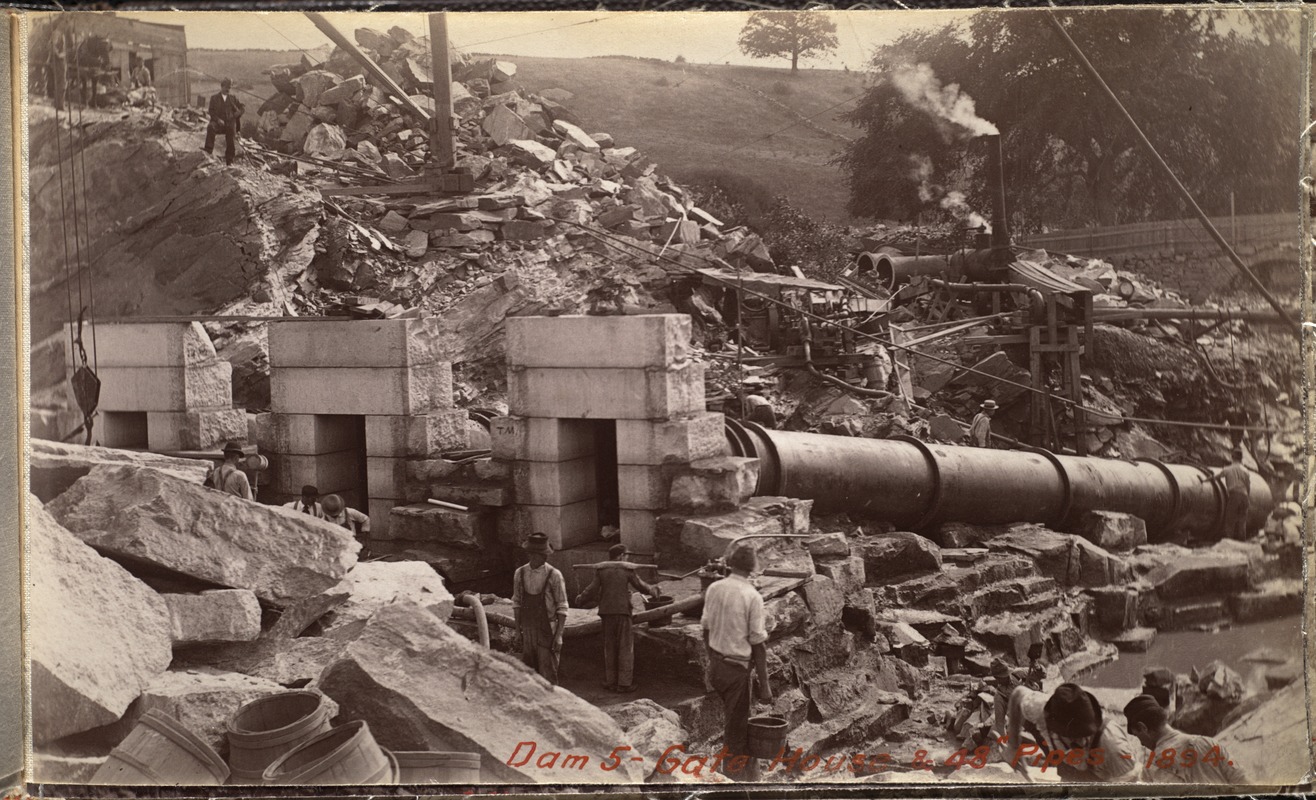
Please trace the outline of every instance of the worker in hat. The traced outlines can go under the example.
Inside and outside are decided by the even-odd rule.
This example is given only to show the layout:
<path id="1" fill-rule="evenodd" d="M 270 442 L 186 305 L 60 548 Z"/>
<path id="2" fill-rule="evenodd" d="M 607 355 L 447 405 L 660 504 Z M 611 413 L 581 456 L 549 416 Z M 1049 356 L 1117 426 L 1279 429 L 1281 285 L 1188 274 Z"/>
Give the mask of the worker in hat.
<path id="1" fill-rule="evenodd" d="M 568 606 L 565 581 L 561 572 L 546 562 L 551 549 L 547 534 L 531 533 L 524 547 L 529 563 L 518 568 L 513 575 L 513 605 L 518 634 L 521 640 L 523 662 L 555 686 L 558 681 L 558 670 Z"/>
<path id="2" fill-rule="evenodd" d="M 968 435 L 970 445 L 975 447 L 990 448 L 991 426 L 991 420 L 998 407 L 994 400 L 989 399 L 981 404 L 980 410 L 972 421 Z"/>
<path id="3" fill-rule="evenodd" d="M 1145 758 L 1138 741 L 1117 720 L 1104 718 L 1102 709 L 1095 696 L 1073 683 L 1061 684 L 1051 695 L 1024 687 L 1015 688 L 1010 697 L 1008 711 L 1008 738 L 1004 757 L 1017 769 L 1024 771 L 1029 764 L 1047 764 L 1064 782 L 1124 782 L 1137 780 L 1137 771 Z M 1027 732 L 1035 745 L 1021 747 L 1022 735 Z"/>
<path id="4" fill-rule="evenodd" d="M 1132 699 L 1123 709 L 1128 732 L 1152 752 L 1150 765 L 1143 768 L 1143 779 L 1155 783 L 1242 786 L 1250 783 L 1244 769 L 1229 758 L 1228 754 L 1218 741 L 1207 736 L 1187 734 L 1168 725 L 1168 712 L 1159 699 L 1145 693 Z"/>
<path id="5" fill-rule="evenodd" d="M 1247 526 L 1250 507 L 1250 475 L 1243 463 L 1243 452 L 1241 448 L 1234 448 L 1231 454 L 1231 463 L 1222 469 L 1210 479 L 1222 486 L 1225 496 L 1225 511 L 1223 523 L 1223 537 L 1241 540 L 1247 539 Z"/>
<path id="6" fill-rule="evenodd" d="M 235 442 L 227 442 L 222 451 L 225 460 L 217 467 L 211 470 L 206 479 L 206 485 L 247 500 L 254 499 L 248 477 L 241 468 L 240 464 L 245 455 L 243 448 Z"/>
<path id="7" fill-rule="evenodd" d="M 212 155 L 216 136 L 222 134 L 225 138 L 225 163 L 231 165 L 235 155 L 235 142 L 240 130 L 240 119 L 245 110 L 243 105 L 231 92 L 232 81 L 225 77 L 221 82 L 219 91 L 210 98 L 208 112 L 210 118 L 207 127 L 204 151 Z"/>
<path id="8" fill-rule="evenodd" d="M 1171 702 L 1177 698 L 1177 680 L 1172 671 L 1164 667 L 1151 667 L 1144 671 L 1143 678 L 1142 694 L 1154 697 L 1160 705 L 1168 711 L 1173 711 Z"/>
<path id="9" fill-rule="evenodd" d="M 632 588 L 654 597 L 660 596 L 660 590 L 642 580 L 635 569 L 626 562 L 626 546 L 618 543 L 609 549 L 609 560 L 595 568 L 593 580 L 577 598 L 576 606 L 587 606 L 597 598 L 599 615 L 603 624 L 603 640 L 605 675 L 604 689 L 624 693 L 634 691 L 633 666 Z"/>
<path id="10" fill-rule="evenodd" d="M 304 485 L 301 490 L 301 498 L 285 504 L 282 507 L 293 509 L 312 516 L 318 519 L 325 519 L 325 514 L 318 500 L 319 496 L 318 488 L 313 485 Z"/>
<path id="11" fill-rule="evenodd" d="M 321 503 L 324 520 L 349 530 L 362 545 L 362 550 L 358 557 L 360 559 L 368 558 L 368 544 L 370 529 L 370 521 L 369 516 L 353 508 L 348 507 L 342 498 L 336 494 L 331 494 L 324 497 Z"/>
<path id="12" fill-rule="evenodd" d="M 766 656 L 767 631 L 764 600 L 758 589 L 749 580 L 758 567 L 756 550 L 742 546 L 731 552 L 725 560 L 732 574 L 713 583 L 706 591 L 701 622 L 707 659 L 706 685 L 722 699 L 725 722 L 724 748 L 732 757 L 722 762 L 723 773 L 735 779 L 757 781 L 761 772 L 758 760 L 750 756 L 748 741 L 751 702 L 756 682 L 760 701 L 771 704 L 773 696 L 768 679 Z"/>

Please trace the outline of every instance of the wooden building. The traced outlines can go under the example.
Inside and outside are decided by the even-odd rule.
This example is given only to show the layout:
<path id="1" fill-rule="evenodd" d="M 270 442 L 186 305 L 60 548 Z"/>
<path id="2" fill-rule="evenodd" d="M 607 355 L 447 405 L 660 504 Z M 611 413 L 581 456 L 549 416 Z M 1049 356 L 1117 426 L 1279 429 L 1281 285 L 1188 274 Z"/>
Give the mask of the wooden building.
<path id="1" fill-rule="evenodd" d="M 118 86 L 125 91 L 131 86 L 131 72 L 142 61 L 151 72 L 159 102 L 180 107 L 189 105 L 191 92 L 185 26 L 145 22 L 111 12 L 63 12 L 42 18 L 34 29 L 34 45 L 31 64 L 34 74 L 41 69 L 42 53 L 49 52 L 49 46 L 42 34 L 56 24 L 74 35 L 78 44 L 93 36 L 102 37 L 110 43 L 109 61 L 110 83 L 117 77 Z"/>

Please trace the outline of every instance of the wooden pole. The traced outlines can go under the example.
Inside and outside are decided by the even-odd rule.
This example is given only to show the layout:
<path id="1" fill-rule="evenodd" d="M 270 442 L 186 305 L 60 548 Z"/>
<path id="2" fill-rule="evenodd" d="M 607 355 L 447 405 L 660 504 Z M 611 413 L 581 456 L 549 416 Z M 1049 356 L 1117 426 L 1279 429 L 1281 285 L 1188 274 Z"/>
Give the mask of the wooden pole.
<path id="1" fill-rule="evenodd" d="M 453 112 L 451 88 L 452 82 L 446 12 L 432 12 L 428 16 L 432 61 L 433 94 L 435 107 L 431 143 L 431 157 L 437 172 L 450 172 L 455 166 L 453 127 Z"/>
<path id="2" fill-rule="evenodd" d="M 1117 108 L 1138 139 L 1192 210 L 1210 236 L 1234 265 L 1263 296 L 1293 330 L 1301 336 L 1301 326 L 1288 313 L 1281 303 L 1244 263 L 1202 209 L 1168 164 L 1164 160 L 1133 117 L 1071 37 L 1053 12 L 1048 12 L 1048 18 L 1084 70 Z"/>
<path id="3" fill-rule="evenodd" d="M 371 78 L 394 96 L 400 105 L 423 121 L 428 123 L 432 117 L 412 100 L 393 79 L 388 76 L 367 54 L 334 27 L 332 23 L 320 12 L 303 12 L 327 37 L 361 64 Z"/>

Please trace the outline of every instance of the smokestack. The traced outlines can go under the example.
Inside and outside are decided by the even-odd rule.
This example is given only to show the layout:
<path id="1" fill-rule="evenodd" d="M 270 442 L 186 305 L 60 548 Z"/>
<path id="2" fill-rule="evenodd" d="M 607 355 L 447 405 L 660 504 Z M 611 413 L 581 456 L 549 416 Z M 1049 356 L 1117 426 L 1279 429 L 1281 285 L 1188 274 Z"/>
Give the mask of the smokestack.
<path id="1" fill-rule="evenodd" d="M 1002 266 L 1009 262 L 1009 249 L 1011 241 L 1007 220 L 1001 137 L 998 133 L 982 137 L 986 141 L 988 178 L 992 193 L 992 245 Z"/>

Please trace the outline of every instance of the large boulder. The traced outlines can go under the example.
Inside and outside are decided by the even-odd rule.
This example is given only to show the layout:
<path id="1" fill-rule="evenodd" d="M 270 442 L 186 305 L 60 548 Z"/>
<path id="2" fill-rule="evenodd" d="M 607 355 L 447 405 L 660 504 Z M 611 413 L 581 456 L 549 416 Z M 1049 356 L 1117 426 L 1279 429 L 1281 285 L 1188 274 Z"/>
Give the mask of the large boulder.
<path id="1" fill-rule="evenodd" d="M 222 586 L 250 589 L 262 600 L 278 607 L 326 590 L 338 582 L 354 564 L 360 546 L 346 529 L 289 509 L 269 507 L 184 481 L 156 470 L 121 466 L 97 466 L 56 499 L 48 509 L 61 524 L 85 542 L 113 557 L 142 561 Z"/>
<path id="2" fill-rule="evenodd" d="M 1209 550 L 1191 549 L 1171 544 L 1143 547 L 1132 558 L 1132 566 L 1135 573 L 1155 588 L 1157 595 L 1164 600 L 1186 599 L 1206 596 L 1219 598 L 1250 588 L 1250 563 L 1246 553 L 1214 548 Z"/>
<path id="3" fill-rule="evenodd" d="M 630 744 L 619 726 L 601 710 L 564 689 L 554 687 L 512 657 L 479 647 L 443 623 L 432 612 L 413 603 L 398 602 L 382 607 L 321 677 L 320 688 L 340 705 L 340 720 L 366 720 L 380 745 L 393 750 L 442 750 L 481 753 L 483 781 L 505 783 L 561 783 L 578 774 L 580 782 L 636 784 L 644 780 L 646 769 L 626 759 L 613 772 L 600 769 L 601 760 L 617 747 Z M 588 754 L 590 762 L 583 770 L 567 773 L 559 757 L 551 768 L 540 757 L 554 752 Z"/>
<path id="4" fill-rule="evenodd" d="M 190 483 L 202 484 L 211 465 L 207 461 L 166 456 L 150 453 L 62 443 L 32 439 L 32 454 L 29 465 L 31 490 L 43 503 L 48 503 L 99 465 L 129 465 L 140 468 L 149 467 Z"/>
<path id="5" fill-rule="evenodd" d="M 162 595 L 170 610 L 172 631 L 175 645 L 186 645 L 255 640 L 261 634 L 261 608 L 254 592 L 244 589 L 220 589 L 205 591 L 197 594 L 167 593 Z"/>
<path id="6" fill-rule="evenodd" d="M 1034 524 L 1013 525 L 1007 532 L 986 541 L 989 550 L 1016 553 L 1030 558 L 1042 575 L 1053 579 L 1063 586 L 1077 586 L 1092 588 L 1124 583 L 1130 578 L 1129 563 L 1079 536 L 1058 533 Z"/>
<path id="7" fill-rule="evenodd" d="M 380 562 L 359 562 L 329 594 L 347 593 L 346 601 L 328 614 L 323 624 L 324 630 L 329 631 L 357 622 L 364 622 L 381 607 L 399 599 L 414 603 L 430 611 L 441 621 L 446 621 L 451 615 L 455 600 L 438 573 L 427 563 L 418 561 Z"/>
<path id="8" fill-rule="evenodd" d="M 38 744 L 115 722 L 148 685 L 170 665 L 172 641 L 169 612 L 164 599 L 121 567 L 100 555 L 61 527 L 34 497 L 29 499 L 29 544 L 26 553 L 31 579 L 28 595 L 27 620 L 33 631 L 31 657 L 32 736 Z"/>
<path id="9" fill-rule="evenodd" d="M 1246 713 L 1223 729 L 1216 737 L 1226 755 L 1244 770 L 1249 781 L 1256 784 L 1285 785 L 1296 784 L 1307 778 L 1311 766 L 1309 750 L 1311 736 L 1307 722 L 1307 695 L 1302 681 L 1295 681 L 1274 694 L 1254 710 Z"/>
<path id="10" fill-rule="evenodd" d="M 893 532 L 865 537 L 851 541 L 852 551 L 863 557 L 866 581 L 871 583 L 888 581 L 894 578 L 915 574 L 940 571 L 942 564 L 940 548 L 929 539 L 910 532 Z"/>

